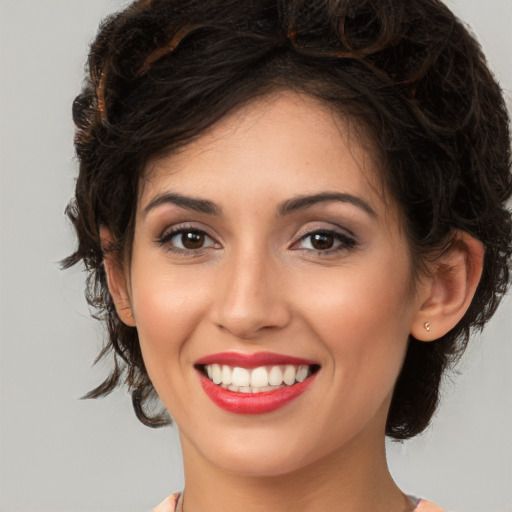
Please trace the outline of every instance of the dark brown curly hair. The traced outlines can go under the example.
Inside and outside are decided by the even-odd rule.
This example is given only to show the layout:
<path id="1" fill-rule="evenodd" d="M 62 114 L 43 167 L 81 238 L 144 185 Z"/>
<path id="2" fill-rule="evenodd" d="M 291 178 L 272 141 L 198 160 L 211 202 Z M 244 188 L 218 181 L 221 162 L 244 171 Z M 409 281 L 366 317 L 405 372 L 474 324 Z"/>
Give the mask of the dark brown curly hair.
<path id="1" fill-rule="evenodd" d="M 149 159 L 182 147 L 241 103 L 280 88 L 305 93 L 331 105 L 344 115 L 357 120 L 382 156 L 381 173 L 387 189 L 403 211 L 413 260 L 417 267 L 436 248 L 445 247 L 455 229 L 470 233 L 484 244 L 485 252 L 483 275 L 469 310 L 456 327 L 435 342 L 424 343 L 411 338 L 403 367 L 396 384 L 387 422 L 387 435 L 401 440 L 418 434 L 427 426 L 437 406 L 441 376 L 463 351 L 473 328 L 481 329 L 494 312 L 509 283 L 512 248 L 511 215 L 505 205 L 512 192 L 509 122 L 502 94 L 475 39 L 446 6 L 436 0 L 140 0 L 104 21 L 90 49 L 87 78 L 72 108 L 76 129 L 75 145 L 80 167 L 75 197 L 66 209 L 78 236 L 77 250 L 63 261 L 66 268 L 82 261 L 88 273 L 86 296 L 97 318 L 108 326 L 108 338 L 99 357 L 113 356 L 113 369 L 109 377 L 86 397 L 102 397 L 124 383 L 131 393 L 136 414 L 144 424 L 155 427 L 170 423 L 165 413 L 151 408 L 155 393 L 143 362 L 136 328 L 127 327 L 118 316 L 107 287 L 99 229 L 106 225 L 114 237 L 113 252 L 122 261 L 131 251 L 139 181 Z"/>

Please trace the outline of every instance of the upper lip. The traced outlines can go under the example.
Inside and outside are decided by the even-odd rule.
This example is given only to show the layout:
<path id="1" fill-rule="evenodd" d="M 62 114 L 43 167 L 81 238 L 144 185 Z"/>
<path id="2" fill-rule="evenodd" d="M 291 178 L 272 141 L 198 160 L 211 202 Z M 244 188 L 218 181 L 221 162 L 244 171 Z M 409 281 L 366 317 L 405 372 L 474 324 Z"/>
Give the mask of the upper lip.
<path id="1" fill-rule="evenodd" d="M 259 352 L 250 354 L 235 352 L 223 352 L 205 356 L 197 360 L 195 364 L 200 365 L 222 364 L 235 367 L 250 368 L 254 368 L 263 366 L 286 365 L 319 365 L 314 361 L 292 356 L 267 352 Z"/>

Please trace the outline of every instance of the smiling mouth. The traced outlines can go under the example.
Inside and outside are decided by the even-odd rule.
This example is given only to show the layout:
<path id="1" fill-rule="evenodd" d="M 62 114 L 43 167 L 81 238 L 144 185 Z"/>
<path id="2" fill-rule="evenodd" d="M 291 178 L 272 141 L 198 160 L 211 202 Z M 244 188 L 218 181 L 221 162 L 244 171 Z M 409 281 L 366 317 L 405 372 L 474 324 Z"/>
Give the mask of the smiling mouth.
<path id="1" fill-rule="evenodd" d="M 200 364 L 195 366 L 199 371 L 214 384 L 229 391 L 240 393 L 262 393 L 277 390 L 283 388 L 290 387 L 303 382 L 317 372 L 320 368 L 318 364 L 298 365 L 289 364 L 283 365 L 268 365 L 251 368 L 247 368 L 215 363 L 213 364 Z"/>

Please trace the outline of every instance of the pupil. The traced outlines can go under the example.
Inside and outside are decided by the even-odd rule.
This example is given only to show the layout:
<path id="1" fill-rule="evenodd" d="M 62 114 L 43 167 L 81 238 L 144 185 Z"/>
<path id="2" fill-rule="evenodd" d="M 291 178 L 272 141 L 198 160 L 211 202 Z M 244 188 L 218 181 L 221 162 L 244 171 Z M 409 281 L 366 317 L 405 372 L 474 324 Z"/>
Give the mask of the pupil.
<path id="1" fill-rule="evenodd" d="M 204 243 L 204 235 L 200 233 L 191 232 L 187 232 L 182 234 L 182 245 L 188 249 L 197 249 L 202 247 Z"/>
<path id="2" fill-rule="evenodd" d="M 334 241 L 333 235 L 327 234 L 316 234 L 312 236 L 312 245 L 315 249 L 320 250 L 326 250 L 332 248 Z"/>

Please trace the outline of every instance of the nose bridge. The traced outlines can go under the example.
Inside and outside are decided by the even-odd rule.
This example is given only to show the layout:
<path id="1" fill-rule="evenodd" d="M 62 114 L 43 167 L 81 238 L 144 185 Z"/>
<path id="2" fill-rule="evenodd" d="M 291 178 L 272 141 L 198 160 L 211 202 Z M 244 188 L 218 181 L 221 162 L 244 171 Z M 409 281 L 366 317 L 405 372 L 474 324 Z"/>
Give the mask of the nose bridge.
<path id="1" fill-rule="evenodd" d="M 279 270 L 277 261 L 262 247 L 256 248 L 250 245 L 245 248 L 239 248 L 224 262 L 224 270 L 221 274 L 220 291 L 215 309 L 215 322 L 223 329 L 228 331 L 238 338 L 251 339 L 258 336 L 262 330 L 281 328 L 287 324 L 290 316 L 284 295 L 279 285 Z"/>

